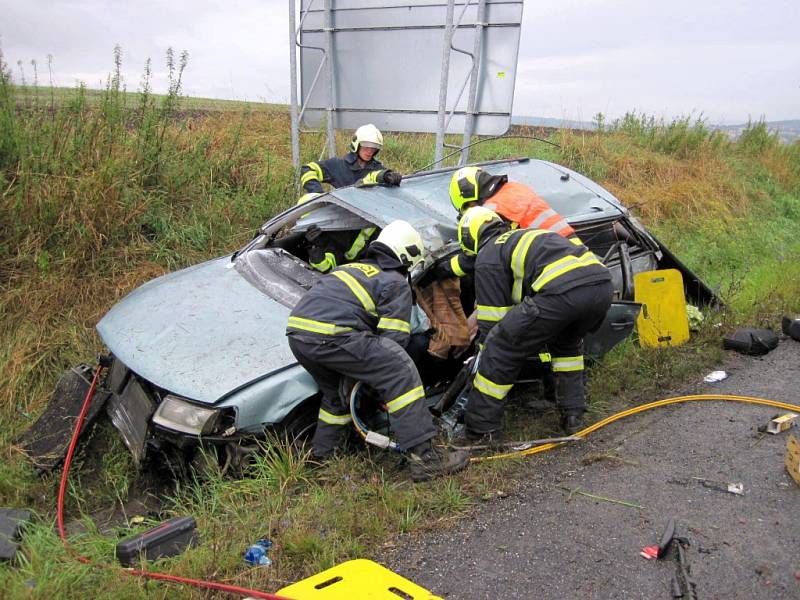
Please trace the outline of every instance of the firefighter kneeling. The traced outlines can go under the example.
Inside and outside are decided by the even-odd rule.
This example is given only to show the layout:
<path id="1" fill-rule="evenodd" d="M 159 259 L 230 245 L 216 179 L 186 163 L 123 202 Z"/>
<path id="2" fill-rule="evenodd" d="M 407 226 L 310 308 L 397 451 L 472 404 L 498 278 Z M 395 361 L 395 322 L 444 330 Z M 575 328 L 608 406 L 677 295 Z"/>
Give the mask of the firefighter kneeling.
<path id="1" fill-rule="evenodd" d="M 582 352 L 584 334 L 596 330 L 602 323 L 612 300 L 613 289 L 609 272 L 596 256 L 584 246 L 576 244 L 551 231 L 534 229 L 511 230 L 497 214 L 483 206 L 467 209 L 459 221 L 459 242 L 466 253 L 476 255 L 475 276 L 477 315 L 483 348 L 465 413 L 466 437 L 471 440 L 482 438 L 490 442 L 501 430 L 505 396 L 509 393 L 525 361 L 546 349 L 551 356 L 557 402 L 562 415 L 562 426 L 569 435 L 582 428 L 582 416 L 586 408 L 583 381 L 584 360 Z"/>
<path id="2" fill-rule="evenodd" d="M 291 313 L 287 327 L 288 344 L 300 364 L 312 375 L 321 390 L 322 398 L 317 427 L 312 443 L 314 457 L 321 459 L 329 457 L 342 441 L 347 427 L 352 421 L 346 399 L 340 396 L 341 383 L 344 377 L 361 381 L 376 391 L 387 408 L 390 425 L 401 447 L 408 451 L 412 479 L 419 481 L 464 469 L 468 462 L 468 453 L 459 451 L 446 451 L 431 445 L 436 429 L 424 401 L 424 389 L 416 367 L 404 349 L 409 342 L 412 294 L 407 277 L 408 270 L 424 260 L 421 236 L 406 221 L 394 221 L 385 227 L 369 247 L 364 261 L 342 265 L 324 277 L 303 296 Z"/>

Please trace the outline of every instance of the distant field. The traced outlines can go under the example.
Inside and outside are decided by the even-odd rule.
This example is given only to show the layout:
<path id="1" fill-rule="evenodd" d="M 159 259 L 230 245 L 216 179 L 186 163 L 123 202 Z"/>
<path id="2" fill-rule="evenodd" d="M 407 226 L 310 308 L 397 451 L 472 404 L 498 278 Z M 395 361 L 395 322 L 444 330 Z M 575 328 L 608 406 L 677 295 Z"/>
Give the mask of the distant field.
<path id="1" fill-rule="evenodd" d="M 259 112 L 284 111 L 288 110 L 288 105 L 263 103 L 261 102 L 224 100 L 196 97 L 181 97 L 181 109 L 187 111 L 207 111 L 211 112 L 234 111 L 241 111 L 245 110 Z M 53 106 L 58 107 L 75 98 L 79 88 L 61 87 L 14 86 L 17 105 L 27 106 L 36 105 Z M 121 91 L 123 107 L 134 108 L 139 105 L 143 94 L 139 92 L 129 92 Z M 101 101 L 107 91 L 94 89 L 82 88 L 88 104 L 95 105 Z M 162 101 L 168 96 L 161 94 L 149 94 L 157 103 Z"/>

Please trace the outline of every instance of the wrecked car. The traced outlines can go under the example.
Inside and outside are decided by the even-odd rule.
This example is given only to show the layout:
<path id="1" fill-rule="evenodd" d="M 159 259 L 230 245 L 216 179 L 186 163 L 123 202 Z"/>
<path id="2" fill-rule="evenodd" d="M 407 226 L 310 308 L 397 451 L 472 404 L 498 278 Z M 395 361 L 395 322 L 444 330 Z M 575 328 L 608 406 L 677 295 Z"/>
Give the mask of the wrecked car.
<path id="1" fill-rule="evenodd" d="M 448 187 L 454 167 L 407 176 L 400 187 L 340 188 L 287 210 L 266 222 L 252 241 L 233 254 L 162 276 L 139 287 L 110 309 L 96 327 L 109 352 L 110 364 L 101 389 L 108 413 L 137 463 L 166 448 L 192 450 L 202 443 L 224 448 L 227 463 L 238 460 L 256 437 L 276 428 L 298 436 L 314 431 L 319 403 L 315 380 L 298 365 L 288 347 L 284 333 L 289 312 L 305 291 L 322 275 L 309 267 L 304 232 L 313 225 L 325 232 L 381 227 L 398 218 L 408 221 L 421 233 L 428 252 L 424 266 L 411 275 L 419 297 L 424 296 L 423 287 L 431 285 L 434 265 L 458 252 L 455 212 L 449 200 Z M 600 356 L 632 332 L 641 305 L 634 303 L 634 273 L 672 267 L 682 271 L 687 299 L 699 305 L 714 301 L 713 293 L 631 215 L 611 193 L 579 173 L 547 161 L 523 158 L 480 163 L 488 171 L 529 185 L 569 221 L 583 241 L 611 269 L 616 297 L 603 326 L 586 341 L 586 355 Z M 468 337 L 437 354 L 435 369 L 420 368 L 430 404 L 435 404 L 473 350 Z M 474 300 L 469 277 L 455 287 L 464 315 L 471 314 Z"/>

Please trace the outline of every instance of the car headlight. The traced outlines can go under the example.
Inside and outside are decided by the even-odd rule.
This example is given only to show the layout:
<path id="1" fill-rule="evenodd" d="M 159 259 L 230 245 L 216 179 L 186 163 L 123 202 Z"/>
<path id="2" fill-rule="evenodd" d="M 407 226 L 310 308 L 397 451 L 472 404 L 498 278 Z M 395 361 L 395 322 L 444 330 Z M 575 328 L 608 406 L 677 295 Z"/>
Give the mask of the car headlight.
<path id="1" fill-rule="evenodd" d="M 163 427 L 189 434 L 196 435 L 210 434 L 214 431 L 220 415 L 220 410 L 205 408 L 188 402 L 174 395 L 166 395 L 153 415 L 153 422 Z"/>

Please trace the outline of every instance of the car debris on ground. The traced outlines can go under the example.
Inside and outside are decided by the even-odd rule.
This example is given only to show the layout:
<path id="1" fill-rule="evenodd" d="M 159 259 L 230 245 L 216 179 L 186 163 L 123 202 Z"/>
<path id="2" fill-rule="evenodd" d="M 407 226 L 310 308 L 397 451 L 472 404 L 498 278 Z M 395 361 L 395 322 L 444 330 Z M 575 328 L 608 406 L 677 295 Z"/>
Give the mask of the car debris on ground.
<path id="1" fill-rule="evenodd" d="M 155 560 L 159 558 L 174 556 L 179 554 L 189 547 L 197 544 L 199 540 L 196 530 L 196 522 L 193 516 L 183 516 L 170 519 L 147 531 L 125 539 L 116 544 L 115 553 L 120 563 L 126 566 L 134 566 L 145 560 Z"/>
<path id="2" fill-rule="evenodd" d="M 796 316 L 792 317 L 788 316 L 782 316 L 782 332 L 788 336 L 795 340 L 800 341 L 800 316 Z"/>
<path id="3" fill-rule="evenodd" d="M 18 548 L 20 544 L 20 538 L 25 525 L 30 521 L 31 517 L 30 511 L 20 509 L 4 508 L 0 508 L 0 561 L 11 561 L 15 559 Z"/>
<path id="4" fill-rule="evenodd" d="M 726 349 L 734 350 L 743 354 L 758 356 L 764 355 L 777 347 L 778 343 L 778 336 L 773 332 L 767 329 L 749 328 L 740 328 L 735 330 L 732 334 L 723 338 L 723 347 Z"/>

